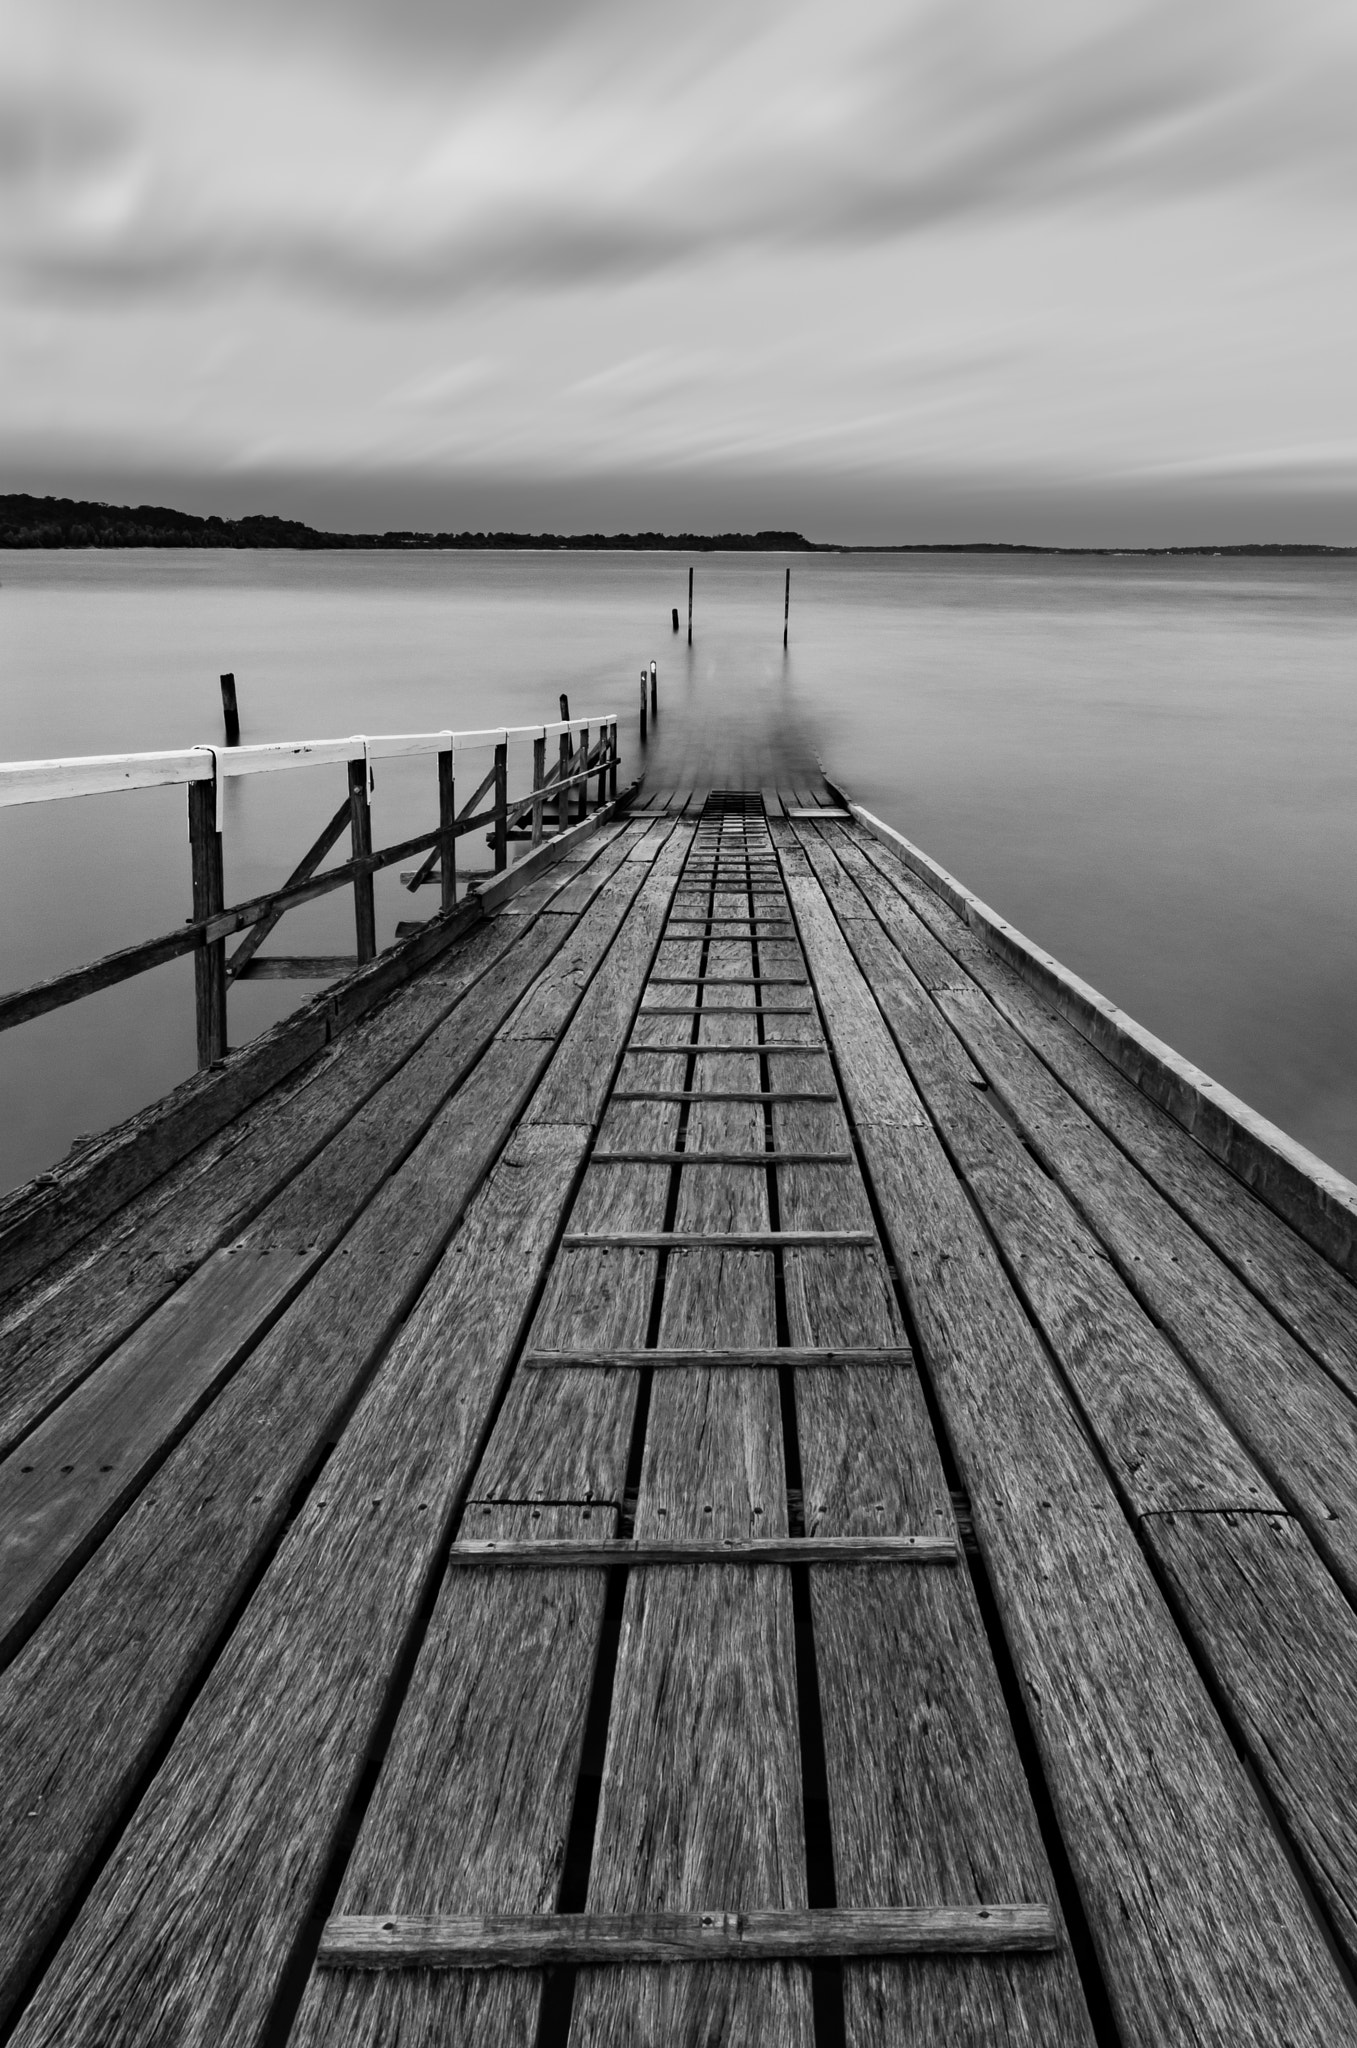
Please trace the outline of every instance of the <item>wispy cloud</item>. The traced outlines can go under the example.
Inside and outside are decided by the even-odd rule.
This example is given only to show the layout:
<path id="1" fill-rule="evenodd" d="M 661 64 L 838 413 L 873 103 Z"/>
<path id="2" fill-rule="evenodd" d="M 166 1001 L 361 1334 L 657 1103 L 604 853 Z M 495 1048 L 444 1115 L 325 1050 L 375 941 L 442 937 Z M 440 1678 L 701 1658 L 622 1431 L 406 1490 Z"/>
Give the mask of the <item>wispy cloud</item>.
<path id="1" fill-rule="evenodd" d="M 1074 475 L 1223 474 L 1247 445 L 1308 446 L 1355 430 L 1346 369 L 1357 313 L 1336 262 L 1357 210 L 1357 16 L 1324 0 L 1125 0 L 695 0 L 679 13 L 608 0 L 39 0 L 0 0 L 0 350 L 25 369 L 25 388 L 0 389 L 0 445 L 23 430 L 171 446 L 230 464 L 252 450 L 341 462 L 531 464 L 568 474 L 648 466 L 837 463 L 839 473 L 934 475 L 1041 460 Z"/>

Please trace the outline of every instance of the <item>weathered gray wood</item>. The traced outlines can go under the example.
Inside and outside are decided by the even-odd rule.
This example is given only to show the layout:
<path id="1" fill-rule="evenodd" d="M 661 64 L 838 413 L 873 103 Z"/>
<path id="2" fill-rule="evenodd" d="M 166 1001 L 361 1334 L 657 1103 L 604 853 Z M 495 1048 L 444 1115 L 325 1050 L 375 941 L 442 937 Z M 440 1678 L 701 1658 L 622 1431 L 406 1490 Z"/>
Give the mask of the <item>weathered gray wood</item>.
<path id="1" fill-rule="evenodd" d="M 356 955 L 271 956 L 252 958 L 239 969 L 233 979 L 314 980 L 332 980 L 350 972 L 361 963 Z"/>
<path id="2" fill-rule="evenodd" d="M 1128 1501 L 1140 1513 L 1176 1506 L 1266 1508 L 1280 1505 L 1254 1460 L 1247 1456 L 1204 1393 L 1117 1275 L 1100 1246 L 996 1110 L 970 1057 L 879 924 L 859 917 L 843 921 L 842 933 L 889 1024 L 914 1082 L 1007 1260 L 1016 1286 L 1043 1330 Z M 807 849 L 818 879 L 835 864 L 828 849 Z M 839 897 L 851 885 L 839 869 Z"/>
<path id="3" fill-rule="evenodd" d="M 768 1052 L 788 1053 L 797 1057 L 826 1057 L 825 1050 L 820 1047 L 765 1040 L 764 1049 Z M 735 1049 L 702 1043 L 693 1045 L 690 1049 L 692 1057 L 731 1057 Z M 633 1043 L 627 1049 L 627 1058 L 664 1050 L 662 1047 Z"/>
<path id="4" fill-rule="evenodd" d="M 594 1912 L 704 1910 L 715 1897 L 726 1910 L 807 1905 L 798 1773 L 791 1606 L 785 1573 L 762 1567 L 716 1573 L 638 1570 L 629 1577 L 587 1905 Z M 786 1534 L 777 1389 L 771 1374 L 676 1371 L 660 1375 L 653 1386 L 636 1521 L 638 1539 Z M 592 2048 L 649 2040 L 735 2040 L 810 2048 L 809 1975 L 799 1966 L 757 1965 L 735 1972 L 706 1967 L 582 1971 L 576 1987 L 571 2039 Z M 677 1261 L 666 1280 L 658 1340 L 667 1348 L 776 1343 L 771 1253 L 707 1251 Z M 676 1226 L 691 1230 L 767 1228 L 766 1177 L 734 1172 L 682 1176 Z M 685 1142 L 694 1148 L 745 1149 L 764 1133 L 758 1104 L 691 1104 Z M 748 942 L 716 941 L 708 956 L 749 960 Z M 753 1024 L 727 1016 L 719 1028 L 753 1038 Z"/>
<path id="5" fill-rule="evenodd" d="M 808 1564 L 842 1566 L 953 1564 L 957 1559 L 957 1542 L 950 1537 L 905 1535 L 836 1537 L 641 1539 L 588 1540 L 552 1539 L 522 1543 L 475 1539 L 459 1540 L 450 1550 L 449 1566 L 541 1569 L 548 1564 L 568 1569 L 597 1565 L 613 1567 L 797 1565 Z"/>
<path id="6" fill-rule="evenodd" d="M 1044 1906 L 1000 1904 L 983 1907 L 923 1907 L 690 1913 L 466 1916 L 337 1916 L 328 1923 L 318 1952 L 321 1965 L 365 1970 L 535 1968 L 548 1964 L 657 1964 L 699 1961 L 809 1960 L 867 1956 L 1031 1952 L 1054 1947 L 1055 1934 L 1051 1911 Z"/>
<path id="7" fill-rule="evenodd" d="M 527 1369 L 628 1366 L 634 1368 L 711 1367 L 843 1368 L 858 1367 L 909 1369 L 914 1365 L 913 1352 L 906 1343 L 869 1346 L 726 1347 L 714 1349 L 601 1349 L 567 1352 L 529 1351 L 520 1363 Z"/>
<path id="8" fill-rule="evenodd" d="M 0 1324 L 0 1450 L 6 1450 L 205 1259 L 244 1228 L 292 1176 L 303 1169 L 454 1008 L 472 985 L 505 954 L 514 933 L 480 924 L 450 956 L 447 972 L 400 991 L 361 1034 L 345 1033 L 305 1077 L 250 1110 L 229 1133 L 199 1150 L 120 1214 L 99 1239 L 88 1241 L 65 1265 L 14 1299 Z M 477 1029 L 468 1014 L 462 1035 L 469 1048 L 476 1043 Z"/>
<path id="9" fill-rule="evenodd" d="M 663 1163 L 708 1166 L 793 1164 L 825 1165 L 846 1163 L 854 1156 L 846 1152 L 825 1154 L 781 1149 L 758 1151 L 691 1154 L 684 1150 L 661 1152 L 630 1152 L 615 1150 L 594 1153 L 592 1163 L 596 1165 L 631 1163 Z"/>
<path id="10" fill-rule="evenodd" d="M 345 1916 L 389 1912 L 394 1901 L 404 1915 L 471 1908 L 503 1914 L 543 1914 L 555 1905 L 562 1874 L 603 1603 L 603 1574 L 560 1571 L 506 1581 L 455 1573 L 444 1582 L 376 1790 L 345 1873 L 340 1901 Z M 491 2048 L 530 2041 L 535 2033 L 540 1982 L 519 1971 L 451 1977 L 427 1970 L 398 1974 L 338 1969 L 325 1947 L 289 2038 L 296 2048 L 322 2043 L 400 2039 L 405 2048 L 460 2042 Z M 505 1505 L 479 1513 L 501 1531 L 583 1532 L 612 1510 L 556 1505 L 532 1509 Z"/>
<path id="11" fill-rule="evenodd" d="M 858 806 L 853 813 L 872 834 L 892 846 L 894 868 L 903 861 L 964 918 L 995 953 L 1010 963 L 1151 1099 L 1159 1103 L 1203 1145 L 1345 1273 L 1357 1279 L 1357 1187 L 1137 1023 L 970 893 L 926 856 Z"/>
<path id="12" fill-rule="evenodd" d="M 881 1101 L 856 1089 L 852 1016 L 825 994 L 850 979 L 851 960 L 838 932 L 800 920 L 892 1250 L 904 1281 L 1026 1702 L 1051 1797 L 1084 1904 L 1123 2041 L 1135 2048 L 1316 2043 L 1354 2037 L 1353 2008 L 1309 1909 L 1227 1739 L 1099 1465 L 931 1129 L 909 1121 L 877 1122 Z M 902 1077 L 905 1108 L 918 1100 Z"/>
<path id="13" fill-rule="evenodd" d="M 1054 1893 L 1001 1694 L 967 1574 L 952 1574 L 925 1588 L 909 1575 L 882 1568 L 840 1579 L 813 1566 L 809 1574 L 838 1904 L 861 1907 L 936 1899 L 982 1901 L 1001 1892 L 1053 1899 Z M 805 1521 L 812 1536 L 931 1529 L 955 1539 L 952 1506 L 920 1386 L 914 1376 L 853 1368 L 832 1374 L 797 1370 L 796 1402 Z M 847 2038 L 859 2048 L 917 2040 L 1087 2043 L 1083 1998 L 1062 1932 L 1059 1955 L 1040 1968 L 962 1962 L 856 1965 L 843 1973 Z M 886 1344 L 904 1336 L 881 1254 L 801 1252 L 783 1261 L 790 1334 L 801 1341 Z M 777 1172 L 781 1218 L 793 1227 L 810 1219 L 850 1226 L 871 1216 L 856 1164 L 830 1175 L 791 1168 Z M 777 1111 L 780 1124 L 826 1112 Z"/>
<path id="14" fill-rule="evenodd" d="M 198 923 L 218 916 L 224 905 L 222 841 L 217 818 L 217 785 L 215 773 L 212 781 L 190 783 L 188 791 L 188 814 L 191 863 L 193 919 Z M 194 952 L 194 969 L 197 1063 L 201 1071 L 224 1057 L 228 1048 L 225 943 L 219 938 L 198 943 Z M 16 1021 L 23 1012 L 0 1003 L 0 1024 L 8 1017 Z M 48 983 L 48 993 L 55 993 L 56 983 Z M 29 1006 L 28 1016 L 39 1014 Z"/>
<path id="15" fill-rule="evenodd" d="M 765 1089 L 696 1091 L 692 1090 L 661 1090 L 656 1087 L 642 1090 L 617 1090 L 613 1099 L 623 1101 L 656 1101 L 749 1102 L 753 1103 L 783 1101 L 832 1102 L 838 1099 L 831 1091 L 796 1091 Z"/>
<path id="16" fill-rule="evenodd" d="M 567 1248 L 577 1249 L 587 1247 L 602 1249 L 624 1247 L 665 1249 L 679 1251 L 700 1251 L 718 1249 L 778 1249 L 823 1244 L 846 1245 L 876 1243 L 875 1234 L 871 1230 L 851 1232 L 800 1232 L 772 1231 L 696 1232 L 568 1233 L 564 1241 Z"/>
<path id="17" fill-rule="evenodd" d="M 396 992 L 359 1035 L 343 1033 L 307 1075 L 249 1110 L 232 1131 L 211 1141 L 125 1208 L 102 1235 L 69 1254 L 63 1264 L 10 1299 L 0 1323 L 0 1450 L 8 1445 L 218 1246 L 239 1235 L 254 1214 L 337 1133 L 348 1154 L 334 1179 L 342 1189 L 352 1183 L 356 1161 L 368 1156 L 372 1134 L 343 1127 L 469 994 L 450 1031 L 430 1047 L 427 1073 L 438 1082 L 435 1102 L 460 1080 L 505 1016 L 571 929 L 569 922 L 549 922 L 531 937 L 515 923 L 477 922 L 415 982 Z M 626 849 L 602 834 L 596 851 L 582 846 L 577 857 L 595 858 L 604 879 L 616 869 Z M 393 1130 L 418 1133 L 388 1101 L 378 1120 L 383 1146 Z M 302 1210 L 311 1215 L 314 1193 L 298 1192 Z M 377 1166 L 392 1155 L 379 1148 Z"/>
<path id="18" fill-rule="evenodd" d="M 441 1105 L 469 1073 L 524 988 L 560 943 L 560 930 L 549 923 L 524 933 L 518 944 L 492 961 L 476 982 L 388 1074 L 357 1103 L 345 1090 L 328 1106 L 339 1126 L 264 1207 L 233 1239 L 236 1260 L 223 1249 L 212 1255 L 227 1265 L 210 1287 L 219 1312 L 232 1275 L 252 1271 L 237 1255 L 282 1250 L 305 1254 L 312 1262 L 332 1247 L 375 1189 L 422 1135 Z M 0 1439 L 13 1443 L 30 1421 L 52 1409 L 82 1365 L 80 1344 L 61 1343 L 61 1305 L 55 1302 L 46 1323 L 53 1341 L 15 1356 L 0 1395 Z M 274 1129 L 227 1173 L 228 1187 L 208 1190 L 205 1201 L 207 1228 L 220 1230 L 235 1204 L 258 1203 L 264 1173 L 286 1167 L 278 1145 L 302 1147 L 312 1135 L 310 1101 L 299 1101 L 282 1130 Z M 158 1278 L 162 1295 L 176 1268 L 185 1263 L 203 1225 L 192 1217 L 170 1214 L 159 1247 L 136 1245 L 142 1257 L 159 1248 Z M 155 1372 L 162 1321 L 176 1343 L 180 1316 L 171 1293 L 145 1328 L 127 1341 L 148 1372 Z M 106 1412 L 137 1398 L 135 1382 L 118 1373 L 116 1353 L 95 1370 L 91 1389 L 112 1374 Z M 277 1267 L 280 1294 L 256 1300 L 257 1319 L 262 1325 L 292 1284 L 292 1275 Z M 341 1104 L 349 1113 L 338 1122 Z"/>
<path id="19" fill-rule="evenodd" d="M 0 1661 L 5 1663 L 153 1470 L 318 1263 L 316 1251 L 277 1249 L 216 1252 L 178 1292 L 0 1466 Z"/>
<path id="20" fill-rule="evenodd" d="M 298 1479 L 422 1282 L 434 1256 L 514 1119 L 548 1052 L 538 1041 L 499 1041 L 362 1218 L 353 1237 L 280 1322 L 162 1471 L 146 1509 L 124 1519 L 0 1683 L 0 1731 L 15 1713 L 25 1722 L 24 1765 L 0 1794 L 16 1825 L 0 1830 L 0 1880 L 14 1904 L 0 1987 L 12 1999 L 27 1965 L 101 1844 L 183 1689 L 212 1644 L 241 1583 L 278 1527 Z M 618 960 L 633 977 L 630 992 L 612 987 L 604 1004 L 581 1005 L 528 1112 L 521 1144 L 531 1146 L 539 1106 L 553 1125 L 560 1067 L 578 1104 L 581 1059 L 592 1073 L 603 1017 L 620 1016 L 614 1048 L 632 1012 L 663 898 L 634 912 L 645 941 L 639 954 L 621 936 L 602 972 L 615 974 Z M 72 1688 L 71 1673 L 93 1668 L 100 1682 Z M 480 1108 L 468 1115 L 471 1089 Z"/>
<path id="21" fill-rule="evenodd" d="M 978 959 L 967 956 L 967 970 L 1082 1106 L 1348 1391 L 1357 1397 L 1357 1287 L 1241 1182 L 1163 1109 L 1145 1095 L 1066 1020 L 1058 1016 L 1013 969 L 977 945 Z M 941 919 L 960 924 L 941 904 Z"/>
<path id="22" fill-rule="evenodd" d="M 1131 1290 L 1182 1352 L 1287 1507 L 1296 1514 L 1351 1595 L 1357 1595 L 1357 1407 L 1066 1093 L 984 996 L 950 992 L 939 994 L 940 1005 L 1003 1099 L 1032 1148 L 1096 1233 Z"/>
<path id="23" fill-rule="evenodd" d="M 557 1127 L 521 1132 L 489 1180 L 328 1463 L 23 2016 L 19 2036 L 31 2042 L 133 2044 L 153 2037 L 204 2040 L 228 2025 L 233 2042 L 257 2041 L 361 1772 L 368 1746 L 522 1327 L 589 1133 Z M 177 1904 L 168 1926 L 160 1903 L 169 1891 Z"/>
<path id="24" fill-rule="evenodd" d="M 1357 1620 L 1299 1526 L 1278 1515 L 1176 1514 L 1148 1517 L 1144 1535 L 1171 1591 L 1188 1636 L 1226 1701 L 1255 1768 L 1275 1803 L 1308 1876 L 1323 1901 L 1350 1964 L 1357 1964 Z"/>

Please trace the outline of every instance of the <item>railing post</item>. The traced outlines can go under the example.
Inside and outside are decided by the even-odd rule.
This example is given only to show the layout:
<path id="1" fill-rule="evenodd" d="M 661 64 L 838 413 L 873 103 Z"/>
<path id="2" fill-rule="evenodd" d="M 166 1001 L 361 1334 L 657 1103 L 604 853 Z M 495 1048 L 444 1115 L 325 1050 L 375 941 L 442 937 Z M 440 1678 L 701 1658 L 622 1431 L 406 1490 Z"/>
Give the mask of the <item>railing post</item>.
<path id="1" fill-rule="evenodd" d="M 610 725 L 610 748 L 609 793 L 611 798 L 615 800 L 618 792 L 618 729 L 617 722 L 614 718 Z"/>
<path id="2" fill-rule="evenodd" d="M 348 774 L 352 855 L 356 859 L 370 857 L 372 851 L 371 818 L 369 799 L 369 772 L 366 756 L 348 762 Z M 353 886 L 354 894 L 357 957 L 360 963 L 370 961 L 376 954 L 374 883 L 372 871 L 355 875 Z"/>
<path id="3" fill-rule="evenodd" d="M 589 727 L 585 725 L 580 728 L 579 766 L 578 771 L 583 778 L 578 785 L 578 798 L 577 821 L 582 823 L 588 814 L 588 781 Z"/>
<path id="4" fill-rule="evenodd" d="M 657 679 L 657 664 L 653 659 L 650 664 L 650 706 L 652 713 L 657 714 L 658 708 Z"/>
<path id="5" fill-rule="evenodd" d="M 606 802 L 607 784 L 607 764 L 609 748 L 609 726 L 605 723 L 599 729 L 598 766 L 598 778 L 596 800 L 596 807 L 600 807 Z"/>
<path id="6" fill-rule="evenodd" d="M 494 868 L 497 873 L 507 868 L 507 740 L 496 745 L 494 757 Z"/>
<path id="7" fill-rule="evenodd" d="M 456 901 L 456 865 L 454 756 L 450 749 L 438 753 L 441 907 L 444 913 L 454 908 Z"/>
<path id="8" fill-rule="evenodd" d="M 546 739 L 544 735 L 534 741 L 533 754 L 533 790 L 540 790 L 544 785 L 546 772 L 545 763 Z M 532 807 L 532 828 L 531 845 L 536 846 L 541 843 L 543 835 L 543 803 L 539 800 Z"/>
<path id="9" fill-rule="evenodd" d="M 559 748 L 559 781 L 563 786 L 570 773 L 573 755 L 571 735 L 566 731 L 560 735 Z M 557 829 L 562 832 L 567 828 L 569 821 L 568 811 L 569 793 L 562 785 L 559 792 L 557 806 Z M 569 716 L 567 696 L 562 695 L 561 700 L 562 715 L 566 720 Z"/>
<path id="10" fill-rule="evenodd" d="M 188 784 L 188 810 L 194 920 L 218 915 L 224 907 L 222 840 L 217 828 L 217 783 L 214 764 L 214 779 Z M 225 1056 L 227 1049 L 227 994 L 225 938 L 199 945 L 194 953 L 197 1064 L 200 1071 Z"/>
<path id="11" fill-rule="evenodd" d="M 640 691 L 640 740 L 644 744 L 647 739 L 648 688 L 647 687 L 648 679 L 647 671 L 643 668 L 641 672 Z"/>

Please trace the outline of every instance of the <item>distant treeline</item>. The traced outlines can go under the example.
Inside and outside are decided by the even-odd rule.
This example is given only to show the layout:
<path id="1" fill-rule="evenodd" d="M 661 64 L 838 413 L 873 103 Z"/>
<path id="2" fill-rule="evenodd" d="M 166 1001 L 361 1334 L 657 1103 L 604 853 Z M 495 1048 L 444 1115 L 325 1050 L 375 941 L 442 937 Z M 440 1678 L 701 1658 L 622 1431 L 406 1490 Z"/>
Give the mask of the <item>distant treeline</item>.
<path id="1" fill-rule="evenodd" d="M 766 531 L 755 534 L 532 534 L 501 532 L 428 533 L 403 530 L 356 534 L 324 532 L 298 521 L 260 514 L 234 520 L 194 515 L 159 506 L 119 507 L 100 502 L 0 493 L 0 548 L 119 548 L 132 547 L 326 550 L 419 549 L 635 549 L 811 551 L 813 544 L 793 532 Z"/>
<path id="2" fill-rule="evenodd" d="M 232 520 L 152 506 L 122 507 L 100 502 L 0 493 L 0 548 L 260 548 L 301 550 L 452 549 L 661 550 L 682 552 L 733 551 L 900 554 L 957 553 L 1156 557 L 1199 556 L 1262 557 L 1357 555 L 1357 547 L 1302 543 L 1206 544 L 1140 548 L 1047 546 L 1021 543 L 968 541 L 866 546 L 811 541 L 795 531 L 765 530 L 754 533 L 529 534 L 512 532 L 420 532 L 405 530 L 355 534 L 323 532 L 301 522 L 263 514 Z"/>

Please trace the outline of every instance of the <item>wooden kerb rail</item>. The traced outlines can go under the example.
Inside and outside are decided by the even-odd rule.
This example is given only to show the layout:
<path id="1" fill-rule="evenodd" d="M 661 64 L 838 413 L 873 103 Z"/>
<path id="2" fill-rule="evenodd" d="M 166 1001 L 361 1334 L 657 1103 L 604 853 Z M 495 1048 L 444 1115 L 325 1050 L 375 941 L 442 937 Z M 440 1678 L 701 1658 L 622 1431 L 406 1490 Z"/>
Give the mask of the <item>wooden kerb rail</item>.
<path id="1" fill-rule="evenodd" d="M 596 1913 L 476 1916 L 334 1916 L 324 1928 L 317 1959 L 320 1967 L 364 1970 L 538 1968 L 551 1965 L 668 1964 L 720 1961 L 799 1961 L 942 1954 L 982 1955 L 1054 1950 L 1056 1942 L 1055 1914 L 1045 1904 L 995 1904 L 976 1906 L 941 1906 L 600 1914 Z"/>
<path id="2" fill-rule="evenodd" d="M 187 785 L 193 915 L 181 928 L 0 998 L 0 1030 L 10 1028 L 190 953 L 194 955 L 198 1067 L 210 1067 L 227 1053 L 227 992 L 232 981 L 257 978 L 332 978 L 377 956 L 373 874 L 401 860 L 427 853 L 421 867 L 402 879 L 411 890 L 438 882 L 444 913 L 457 905 L 455 841 L 488 824 L 495 873 L 507 868 L 510 837 L 541 843 L 548 827 L 561 834 L 588 813 L 590 781 L 597 779 L 597 806 L 617 797 L 617 717 L 606 714 L 553 725 L 344 738 L 0 764 L 0 808 L 179 783 Z M 345 768 L 348 787 L 344 800 L 281 888 L 229 907 L 224 898 L 221 795 L 225 779 L 320 765 Z M 373 849 L 370 805 L 375 761 L 430 755 L 437 757 L 438 826 L 383 849 Z M 255 957 L 285 912 L 345 886 L 354 892 L 355 954 Z M 493 749 L 493 764 L 460 809 L 456 805 L 456 752 Z M 513 739 L 533 741 L 533 778 L 530 792 L 511 802 L 508 793 L 508 748 Z M 321 873 L 319 866 L 347 830 L 351 858 Z M 546 771 L 547 736 L 560 737 L 559 763 Z M 241 930 L 248 934 L 229 957 L 225 940 Z M 577 792 L 577 819 L 571 820 L 572 792 Z"/>

